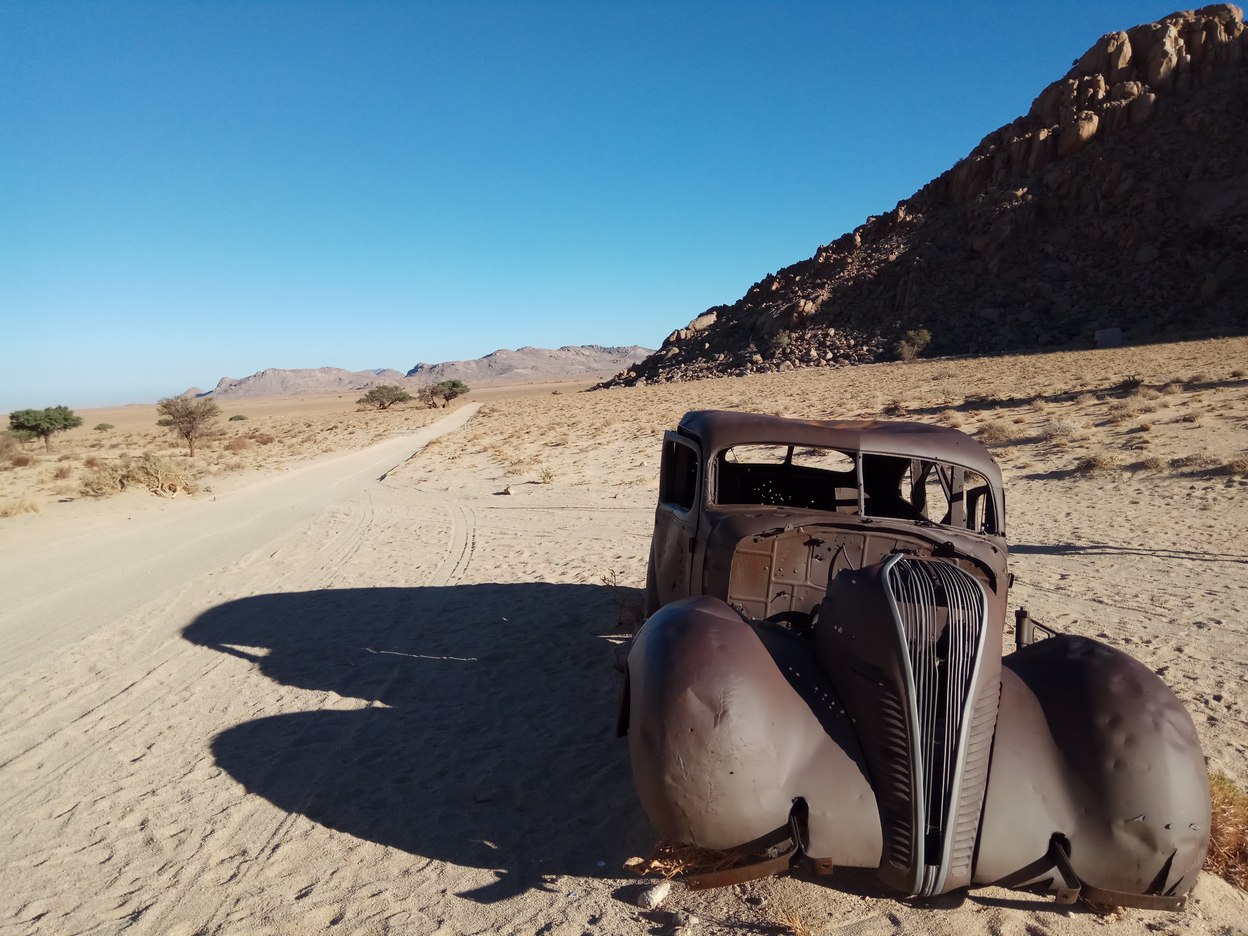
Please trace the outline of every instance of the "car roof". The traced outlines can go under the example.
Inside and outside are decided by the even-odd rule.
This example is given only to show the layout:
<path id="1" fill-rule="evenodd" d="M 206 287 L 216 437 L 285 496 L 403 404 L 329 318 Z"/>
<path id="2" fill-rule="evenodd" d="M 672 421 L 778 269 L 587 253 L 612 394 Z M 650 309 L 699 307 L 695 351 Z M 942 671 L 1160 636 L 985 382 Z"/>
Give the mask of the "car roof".
<path id="1" fill-rule="evenodd" d="M 720 410 L 695 410 L 685 414 L 680 423 L 680 430 L 701 440 L 709 453 L 713 453 L 739 444 L 788 444 L 825 447 L 874 454 L 927 458 L 962 466 L 978 472 L 996 488 L 1001 486 L 1000 470 L 988 450 L 977 440 L 955 429 L 926 423 L 886 420 L 827 420 L 799 419 L 752 413 Z"/>

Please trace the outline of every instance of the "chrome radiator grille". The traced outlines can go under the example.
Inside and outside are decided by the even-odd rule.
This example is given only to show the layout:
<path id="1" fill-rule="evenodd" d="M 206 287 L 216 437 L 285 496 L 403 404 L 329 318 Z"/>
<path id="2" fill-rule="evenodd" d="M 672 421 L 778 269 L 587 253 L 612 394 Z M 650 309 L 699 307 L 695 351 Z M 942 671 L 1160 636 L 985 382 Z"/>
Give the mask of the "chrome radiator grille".
<path id="1" fill-rule="evenodd" d="M 921 826 L 911 831 L 911 837 L 921 842 L 922 871 L 920 892 L 925 895 L 941 892 L 951 858 L 961 859 L 968 843 L 955 843 L 958 822 L 967 753 L 980 754 L 984 739 L 975 739 L 968 749 L 979 657 L 983 648 L 987 606 L 982 588 L 971 576 L 949 563 L 898 556 L 888 562 L 885 580 L 895 608 L 897 631 L 906 651 L 912 725 L 911 755 L 914 759 L 916 814 Z M 973 771 L 983 757 L 975 756 Z"/>

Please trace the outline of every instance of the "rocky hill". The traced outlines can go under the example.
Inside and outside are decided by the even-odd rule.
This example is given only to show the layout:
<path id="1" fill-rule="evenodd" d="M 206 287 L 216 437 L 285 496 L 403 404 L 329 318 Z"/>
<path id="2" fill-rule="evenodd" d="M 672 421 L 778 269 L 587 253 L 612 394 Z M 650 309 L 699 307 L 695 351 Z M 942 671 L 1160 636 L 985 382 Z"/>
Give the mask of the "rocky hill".
<path id="1" fill-rule="evenodd" d="M 235 398 L 262 396 L 352 392 L 380 384 L 396 384 L 410 390 L 446 379 L 459 379 L 472 386 L 581 379 L 588 381 L 599 379 L 651 354 L 651 350 L 640 347 L 607 347 L 588 345 L 546 349 L 526 347 L 514 351 L 500 350 L 479 359 L 431 364 L 418 364 L 406 373 L 391 369 L 350 371 L 339 368 L 292 369 L 270 368 L 241 379 L 223 377 L 208 395 L 193 387 L 183 395 Z"/>
<path id="2" fill-rule="evenodd" d="M 1218 4 L 1101 37 L 1062 78 L 1041 91 L 1026 115 L 986 136 L 968 156 L 887 213 L 820 248 L 814 256 L 766 277 L 730 306 L 713 307 L 670 335 L 658 352 L 603 385 L 613 386 L 786 369 L 797 366 L 838 366 L 897 358 L 906 335 L 925 328 L 931 337 L 928 355 L 989 352 L 1091 345 L 1098 330 L 1121 329 L 1128 342 L 1241 331 L 1248 328 L 1248 37 L 1239 7 Z"/>

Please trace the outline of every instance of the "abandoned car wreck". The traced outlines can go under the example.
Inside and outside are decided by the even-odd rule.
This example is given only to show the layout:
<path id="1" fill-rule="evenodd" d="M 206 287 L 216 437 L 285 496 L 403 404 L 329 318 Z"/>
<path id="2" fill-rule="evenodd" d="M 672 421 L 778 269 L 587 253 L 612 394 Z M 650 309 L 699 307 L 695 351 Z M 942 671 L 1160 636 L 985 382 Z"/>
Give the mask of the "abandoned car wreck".
<path id="1" fill-rule="evenodd" d="M 620 730 L 627 735 L 638 797 L 660 836 L 670 841 L 756 855 L 730 872 L 690 878 L 691 886 L 711 886 L 797 867 L 874 869 L 880 883 L 903 896 L 927 896 L 987 884 L 1048 889 L 1064 902 L 1084 898 L 1116 905 L 1178 910 L 1193 886 L 1208 846 L 1210 805 L 1205 765 L 1190 715 L 1157 675 L 1124 653 L 1087 637 L 1052 634 L 1019 612 L 1013 653 L 1003 647 L 1010 578 L 1001 472 L 984 446 L 956 429 L 906 422 L 798 420 L 737 412 L 694 411 L 665 435 L 646 590 L 647 616 L 627 656 Z"/>

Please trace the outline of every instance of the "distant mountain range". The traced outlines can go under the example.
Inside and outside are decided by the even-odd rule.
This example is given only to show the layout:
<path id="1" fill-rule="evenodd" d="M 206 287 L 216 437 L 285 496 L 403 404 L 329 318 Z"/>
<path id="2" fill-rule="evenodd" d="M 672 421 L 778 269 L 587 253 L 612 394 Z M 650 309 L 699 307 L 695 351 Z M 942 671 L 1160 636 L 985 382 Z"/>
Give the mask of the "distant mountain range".
<path id="1" fill-rule="evenodd" d="M 588 383 L 611 375 L 650 355 L 652 350 L 638 346 L 612 347 L 585 345 L 545 349 L 526 346 L 516 350 L 501 349 L 478 359 L 431 364 L 418 363 L 406 373 L 388 368 L 354 371 L 331 367 L 293 369 L 269 368 L 243 378 L 223 377 L 213 390 L 206 393 L 196 388 L 189 389 L 182 395 L 226 398 L 352 392 L 381 384 L 393 384 L 412 389 L 450 379 L 459 379 L 471 386 L 478 386 L 583 379 Z"/>

